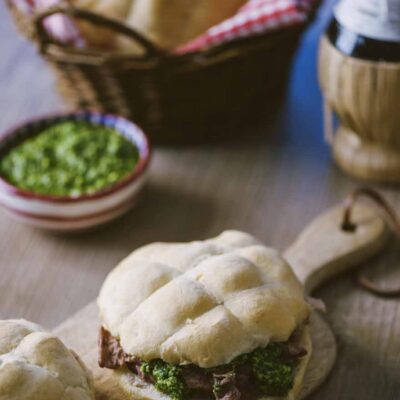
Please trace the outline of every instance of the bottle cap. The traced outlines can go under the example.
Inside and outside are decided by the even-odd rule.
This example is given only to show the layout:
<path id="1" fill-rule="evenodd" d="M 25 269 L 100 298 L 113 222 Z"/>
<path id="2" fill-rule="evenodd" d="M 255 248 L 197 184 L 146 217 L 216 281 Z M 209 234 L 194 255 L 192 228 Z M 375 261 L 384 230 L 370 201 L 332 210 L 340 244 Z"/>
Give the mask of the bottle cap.
<path id="1" fill-rule="evenodd" d="M 400 0 L 341 0 L 335 8 L 334 13 L 335 17 L 340 24 L 352 31 L 368 38 L 384 41 L 389 41 L 400 42 Z"/>

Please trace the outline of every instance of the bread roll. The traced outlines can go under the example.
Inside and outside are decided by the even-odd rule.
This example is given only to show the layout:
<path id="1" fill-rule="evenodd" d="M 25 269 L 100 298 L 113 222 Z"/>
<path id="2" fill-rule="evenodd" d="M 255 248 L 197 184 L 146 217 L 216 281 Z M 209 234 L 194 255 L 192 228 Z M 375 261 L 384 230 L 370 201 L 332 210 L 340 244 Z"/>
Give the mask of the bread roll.
<path id="1" fill-rule="evenodd" d="M 271 342 L 288 340 L 293 331 L 305 321 L 311 311 L 304 299 L 302 286 L 291 269 L 275 250 L 263 246 L 252 236 L 236 231 L 227 231 L 213 239 L 188 243 L 155 243 L 136 250 L 109 274 L 100 292 L 98 303 L 104 327 L 115 337 L 119 339 L 124 351 L 145 360 L 160 358 L 170 363 L 179 364 L 193 363 L 203 368 L 208 368 L 229 363 L 238 355 L 250 352 L 259 347 L 265 347 Z"/>
<path id="2" fill-rule="evenodd" d="M 234 14 L 247 0 L 140 0 L 136 0 L 131 8 L 129 16 L 127 20 L 128 25 L 139 31 L 157 45 L 163 49 L 170 50 L 184 44 L 204 32 L 209 28 L 228 18 Z"/>
<path id="3" fill-rule="evenodd" d="M 124 22 L 129 14 L 131 7 L 135 0 L 69 0 L 73 6 L 99 14 L 119 21 Z M 106 49 L 116 49 L 118 37 L 115 32 L 109 29 L 101 28 L 89 22 L 77 21 L 79 27 L 84 37 L 87 47 L 94 47 Z"/>
<path id="4" fill-rule="evenodd" d="M 0 322 L 0 400 L 94 400 L 94 390 L 91 375 L 76 354 L 67 349 L 59 339 L 39 326 L 24 320 L 6 320 Z"/>

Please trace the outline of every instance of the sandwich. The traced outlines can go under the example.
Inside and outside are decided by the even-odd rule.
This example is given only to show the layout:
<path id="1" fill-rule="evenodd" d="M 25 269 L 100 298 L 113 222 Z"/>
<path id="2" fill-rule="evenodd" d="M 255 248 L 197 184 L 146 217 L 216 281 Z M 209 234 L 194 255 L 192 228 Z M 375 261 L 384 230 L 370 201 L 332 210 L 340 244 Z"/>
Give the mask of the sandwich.
<path id="1" fill-rule="evenodd" d="M 24 320 L 1 320 L 0 325 L 0 400 L 95 400 L 92 377 L 78 356 L 67 348 L 57 337 L 35 324 Z"/>
<path id="2" fill-rule="evenodd" d="M 114 370 L 113 375 L 128 398 L 155 400 L 221 399 L 226 400 L 250 399 L 276 399 L 295 400 L 299 394 L 312 350 L 309 322 L 310 307 L 304 297 L 303 288 L 288 264 L 276 251 L 267 247 L 248 234 L 235 231 L 226 231 L 216 238 L 188 243 L 157 243 L 145 246 L 135 251 L 118 265 L 107 277 L 100 291 L 98 302 L 102 324 L 99 340 L 99 363 L 101 367 Z"/>

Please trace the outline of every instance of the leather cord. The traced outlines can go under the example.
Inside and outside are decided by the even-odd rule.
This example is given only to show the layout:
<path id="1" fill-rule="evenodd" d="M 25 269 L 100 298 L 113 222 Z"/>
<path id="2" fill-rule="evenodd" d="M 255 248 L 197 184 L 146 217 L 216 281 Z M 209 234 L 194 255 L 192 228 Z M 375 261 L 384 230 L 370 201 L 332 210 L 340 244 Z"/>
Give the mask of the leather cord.
<path id="1" fill-rule="evenodd" d="M 352 218 L 354 206 L 359 199 L 359 198 L 364 197 L 371 200 L 381 209 L 385 212 L 396 236 L 400 239 L 400 219 L 394 208 L 385 200 L 383 196 L 373 189 L 362 187 L 357 189 L 353 192 L 345 199 L 344 206 L 343 220 L 341 225 L 341 229 L 347 232 L 355 232 L 358 226 L 354 223 Z M 385 289 L 381 287 L 362 274 L 360 272 L 357 276 L 357 282 L 359 286 L 373 294 L 382 297 L 391 298 L 400 296 L 400 288 L 390 289 Z"/>

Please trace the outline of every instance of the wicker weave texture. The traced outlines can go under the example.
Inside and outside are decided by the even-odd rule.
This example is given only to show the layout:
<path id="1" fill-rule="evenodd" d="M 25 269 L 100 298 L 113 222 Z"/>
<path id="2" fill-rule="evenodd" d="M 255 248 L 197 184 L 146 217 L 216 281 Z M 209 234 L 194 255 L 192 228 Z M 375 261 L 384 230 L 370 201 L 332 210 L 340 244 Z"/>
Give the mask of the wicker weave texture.
<path id="1" fill-rule="evenodd" d="M 287 29 L 273 34 L 241 40 L 207 51 L 184 55 L 166 55 L 139 34 L 124 25 L 86 11 L 59 7 L 47 11 L 29 23 L 14 11 L 14 16 L 20 29 L 37 44 L 42 56 L 48 61 L 56 75 L 57 86 L 61 94 L 73 108 L 83 108 L 111 112 L 131 118 L 148 132 L 151 138 L 161 142 L 180 141 L 200 141 L 212 137 L 229 135 L 230 127 L 256 117 L 261 106 L 273 113 L 283 95 L 292 58 L 302 31 L 299 27 Z M 60 11 L 74 17 L 84 18 L 99 25 L 106 25 L 141 43 L 145 50 L 144 57 L 131 56 L 87 50 L 67 48 L 52 42 L 45 32 L 42 22 L 45 17 Z"/>

